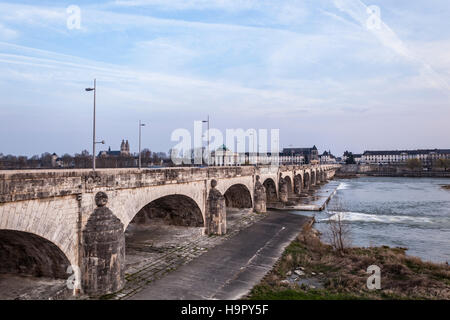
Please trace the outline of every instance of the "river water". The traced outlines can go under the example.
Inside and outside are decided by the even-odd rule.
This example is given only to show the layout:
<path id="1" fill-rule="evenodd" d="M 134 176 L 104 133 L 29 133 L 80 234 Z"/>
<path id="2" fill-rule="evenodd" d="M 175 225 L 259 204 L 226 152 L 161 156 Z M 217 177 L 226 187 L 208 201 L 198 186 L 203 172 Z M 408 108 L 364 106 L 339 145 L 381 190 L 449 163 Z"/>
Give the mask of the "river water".
<path id="1" fill-rule="evenodd" d="M 337 218 L 337 214 L 341 214 L 341 219 L 349 224 L 350 236 L 352 246 L 374 246 L 387 245 L 393 247 L 404 247 L 408 248 L 407 254 L 419 257 L 427 261 L 440 262 L 450 261 L 450 191 L 441 187 L 450 184 L 450 179 L 429 178 L 361 177 L 354 179 L 341 179 L 337 192 L 328 205 L 326 210 L 316 214 L 316 228 L 323 233 L 327 232 L 328 220 Z"/>

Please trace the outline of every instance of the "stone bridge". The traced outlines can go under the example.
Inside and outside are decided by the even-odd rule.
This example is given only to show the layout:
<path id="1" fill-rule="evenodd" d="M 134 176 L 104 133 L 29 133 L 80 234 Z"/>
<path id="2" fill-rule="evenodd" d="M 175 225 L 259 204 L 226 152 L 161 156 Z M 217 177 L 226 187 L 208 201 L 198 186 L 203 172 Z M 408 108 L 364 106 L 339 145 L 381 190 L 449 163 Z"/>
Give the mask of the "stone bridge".
<path id="1" fill-rule="evenodd" d="M 80 266 L 80 285 L 74 292 L 83 292 L 90 295 L 100 295 L 120 290 L 124 283 L 125 231 L 129 225 L 154 217 L 164 218 L 174 225 L 203 227 L 205 235 L 226 233 L 226 207 L 251 208 L 257 212 L 266 212 L 266 202 L 285 201 L 316 185 L 334 177 L 338 165 L 305 165 L 301 166 L 262 167 L 251 166 L 194 168 L 181 167 L 157 169 L 102 169 L 97 171 L 85 170 L 60 170 L 0 171 L 0 273 L 25 274 L 67 279 L 67 266 Z"/>

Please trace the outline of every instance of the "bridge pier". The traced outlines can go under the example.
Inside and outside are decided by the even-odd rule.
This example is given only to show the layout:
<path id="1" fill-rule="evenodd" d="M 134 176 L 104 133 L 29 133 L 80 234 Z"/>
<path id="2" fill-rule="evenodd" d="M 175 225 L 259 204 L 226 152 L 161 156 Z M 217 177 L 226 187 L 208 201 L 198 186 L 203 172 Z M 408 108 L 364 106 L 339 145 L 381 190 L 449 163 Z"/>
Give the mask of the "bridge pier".
<path id="1" fill-rule="evenodd" d="M 118 291 L 124 287 L 125 241 L 123 226 L 122 222 L 106 207 L 107 199 L 107 195 L 102 192 L 98 192 L 95 197 L 97 207 L 89 218 L 85 228 L 82 232 L 82 262 L 81 271 L 82 289 L 84 293 L 93 296 L 99 296 Z"/>
<path id="2" fill-rule="evenodd" d="M 284 203 L 288 202 L 288 198 L 289 194 L 288 186 L 286 182 L 282 177 L 282 174 L 280 174 L 279 183 L 279 200 Z"/>
<path id="3" fill-rule="evenodd" d="M 254 211 L 258 213 L 263 213 L 267 212 L 266 204 L 267 202 L 266 190 L 264 186 L 261 184 L 260 180 L 260 176 L 256 175 L 256 180 L 254 194 Z"/>
<path id="4" fill-rule="evenodd" d="M 217 180 L 211 180 L 211 189 L 209 193 L 206 205 L 206 209 L 205 234 L 210 235 L 214 234 L 217 235 L 221 235 L 226 234 L 226 203 L 225 198 L 216 188 L 217 184 Z"/>

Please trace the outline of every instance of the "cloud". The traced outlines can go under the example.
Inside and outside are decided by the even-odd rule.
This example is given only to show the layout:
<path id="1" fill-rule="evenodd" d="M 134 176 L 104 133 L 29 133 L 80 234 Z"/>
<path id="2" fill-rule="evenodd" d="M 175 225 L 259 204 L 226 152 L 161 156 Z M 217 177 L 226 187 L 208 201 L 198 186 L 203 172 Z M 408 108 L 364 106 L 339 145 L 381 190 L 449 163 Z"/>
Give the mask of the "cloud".
<path id="1" fill-rule="evenodd" d="M 11 40 L 19 36 L 19 32 L 17 31 L 6 27 L 0 23 L 0 39 L 5 40 Z"/>
<path id="2" fill-rule="evenodd" d="M 0 18 L 3 28 L 16 31 L 16 37 L 0 41 L 0 94 L 5 97 L 0 104 L 0 113 L 9 115 L 5 121 L 9 124 L 22 117 L 37 116 L 36 122 L 50 130 L 52 114 L 57 113 L 75 129 L 88 132 L 90 98 L 83 90 L 94 78 L 98 78 L 101 118 L 111 136 L 127 130 L 135 133 L 135 119 L 148 117 L 156 120 L 157 133 L 155 143 L 169 135 L 169 129 L 211 113 L 217 126 L 229 127 L 242 126 L 281 127 L 302 144 L 314 143 L 317 136 L 311 128 L 317 128 L 316 124 L 323 124 L 319 132 L 325 137 L 327 131 L 339 141 L 342 122 L 352 128 L 357 123 L 360 141 L 383 138 L 370 136 L 378 130 L 372 118 L 394 117 L 407 113 L 412 122 L 424 124 L 424 106 L 441 110 L 440 119 L 450 114 L 444 107 L 447 100 L 435 89 L 443 86 L 436 79 L 450 75 L 450 63 L 448 59 L 448 34 L 442 32 L 437 40 L 431 35 L 402 41 L 395 32 L 383 23 L 381 31 L 369 31 L 366 27 L 366 6 L 359 1 L 334 0 L 280 1 L 152 1 L 109 2 L 82 6 L 82 32 L 66 29 L 67 14 L 63 6 L 0 4 Z M 404 20 L 396 19 L 395 31 L 406 29 Z M 437 118 L 429 116 L 427 126 Z M 35 130 L 31 138 L 39 132 L 31 127 L 22 130 Z M 366 130 L 365 124 L 370 122 L 371 130 Z M 21 145 L 6 141 L 0 144 Z M 20 38 L 20 45 L 11 43 Z M 426 19 L 434 19 L 434 15 L 427 15 Z M 427 70 L 426 60 L 432 68 Z M 438 69 L 441 75 L 432 74 Z"/>
<path id="3" fill-rule="evenodd" d="M 173 0 L 169 1 L 165 0 L 117 0 L 110 3 L 110 5 L 118 6 L 131 7 L 140 6 L 138 7 L 149 6 L 160 7 L 169 10 L 195 10 L 218 9 L 235 11 L 240 10 L 246 10 L 254 8 L 258 6 L 258 3 L 263 2 L 256 0 Z"/>
<path id="4" fill-rule="evenodd" d="M 424 77 L 425 80 L 433 87 L 442 89 L 446 91 L 450 90 L 450 86 L 448 80 L 443 77 L 434 70 L 428 63 L 421 59 L 413 52 L 405 44 L 389 26 L 384 21 L 380 20 L 379 28 L 367 28 L 367 26 L 369 15 L 368 6 L 359 0 L 333 0 L 335 6 L 352 17 L 355 20 L 365 27 L 386 47 L 389 48 L 399 55 L 411 62 L 418 64 L 421 68 L 420 72 Z"/>

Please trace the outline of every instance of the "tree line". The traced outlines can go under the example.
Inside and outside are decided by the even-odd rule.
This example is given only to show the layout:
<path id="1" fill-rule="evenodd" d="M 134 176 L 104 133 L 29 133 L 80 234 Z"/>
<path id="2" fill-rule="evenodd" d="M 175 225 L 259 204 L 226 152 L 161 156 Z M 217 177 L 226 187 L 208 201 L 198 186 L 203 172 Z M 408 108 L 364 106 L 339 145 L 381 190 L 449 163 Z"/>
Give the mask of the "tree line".
<path id="1" fill-rule="evenodd" d="M 78 153 L 71 155 L 67 153 L 61 156 L 45 152 L 40 155 L 35 155 L 31 157 L 24 156 L 6 155 L 0 154 L 0 169 L 35 169 L 58 168 L 92 168 L 92 155 L 86 149 Z M 96 157 L 96 168 L 117 168 L 138 167 L 138 154 L 131 155 L 122 154 L 120 155 L 100 155 Z M 141 161 L 142 167 L 161 166 L 171 166 L 171 162 L 166 153 L 162 152 L 153 152 L 148 149 L 143 149 L 141 153 Z"/>

